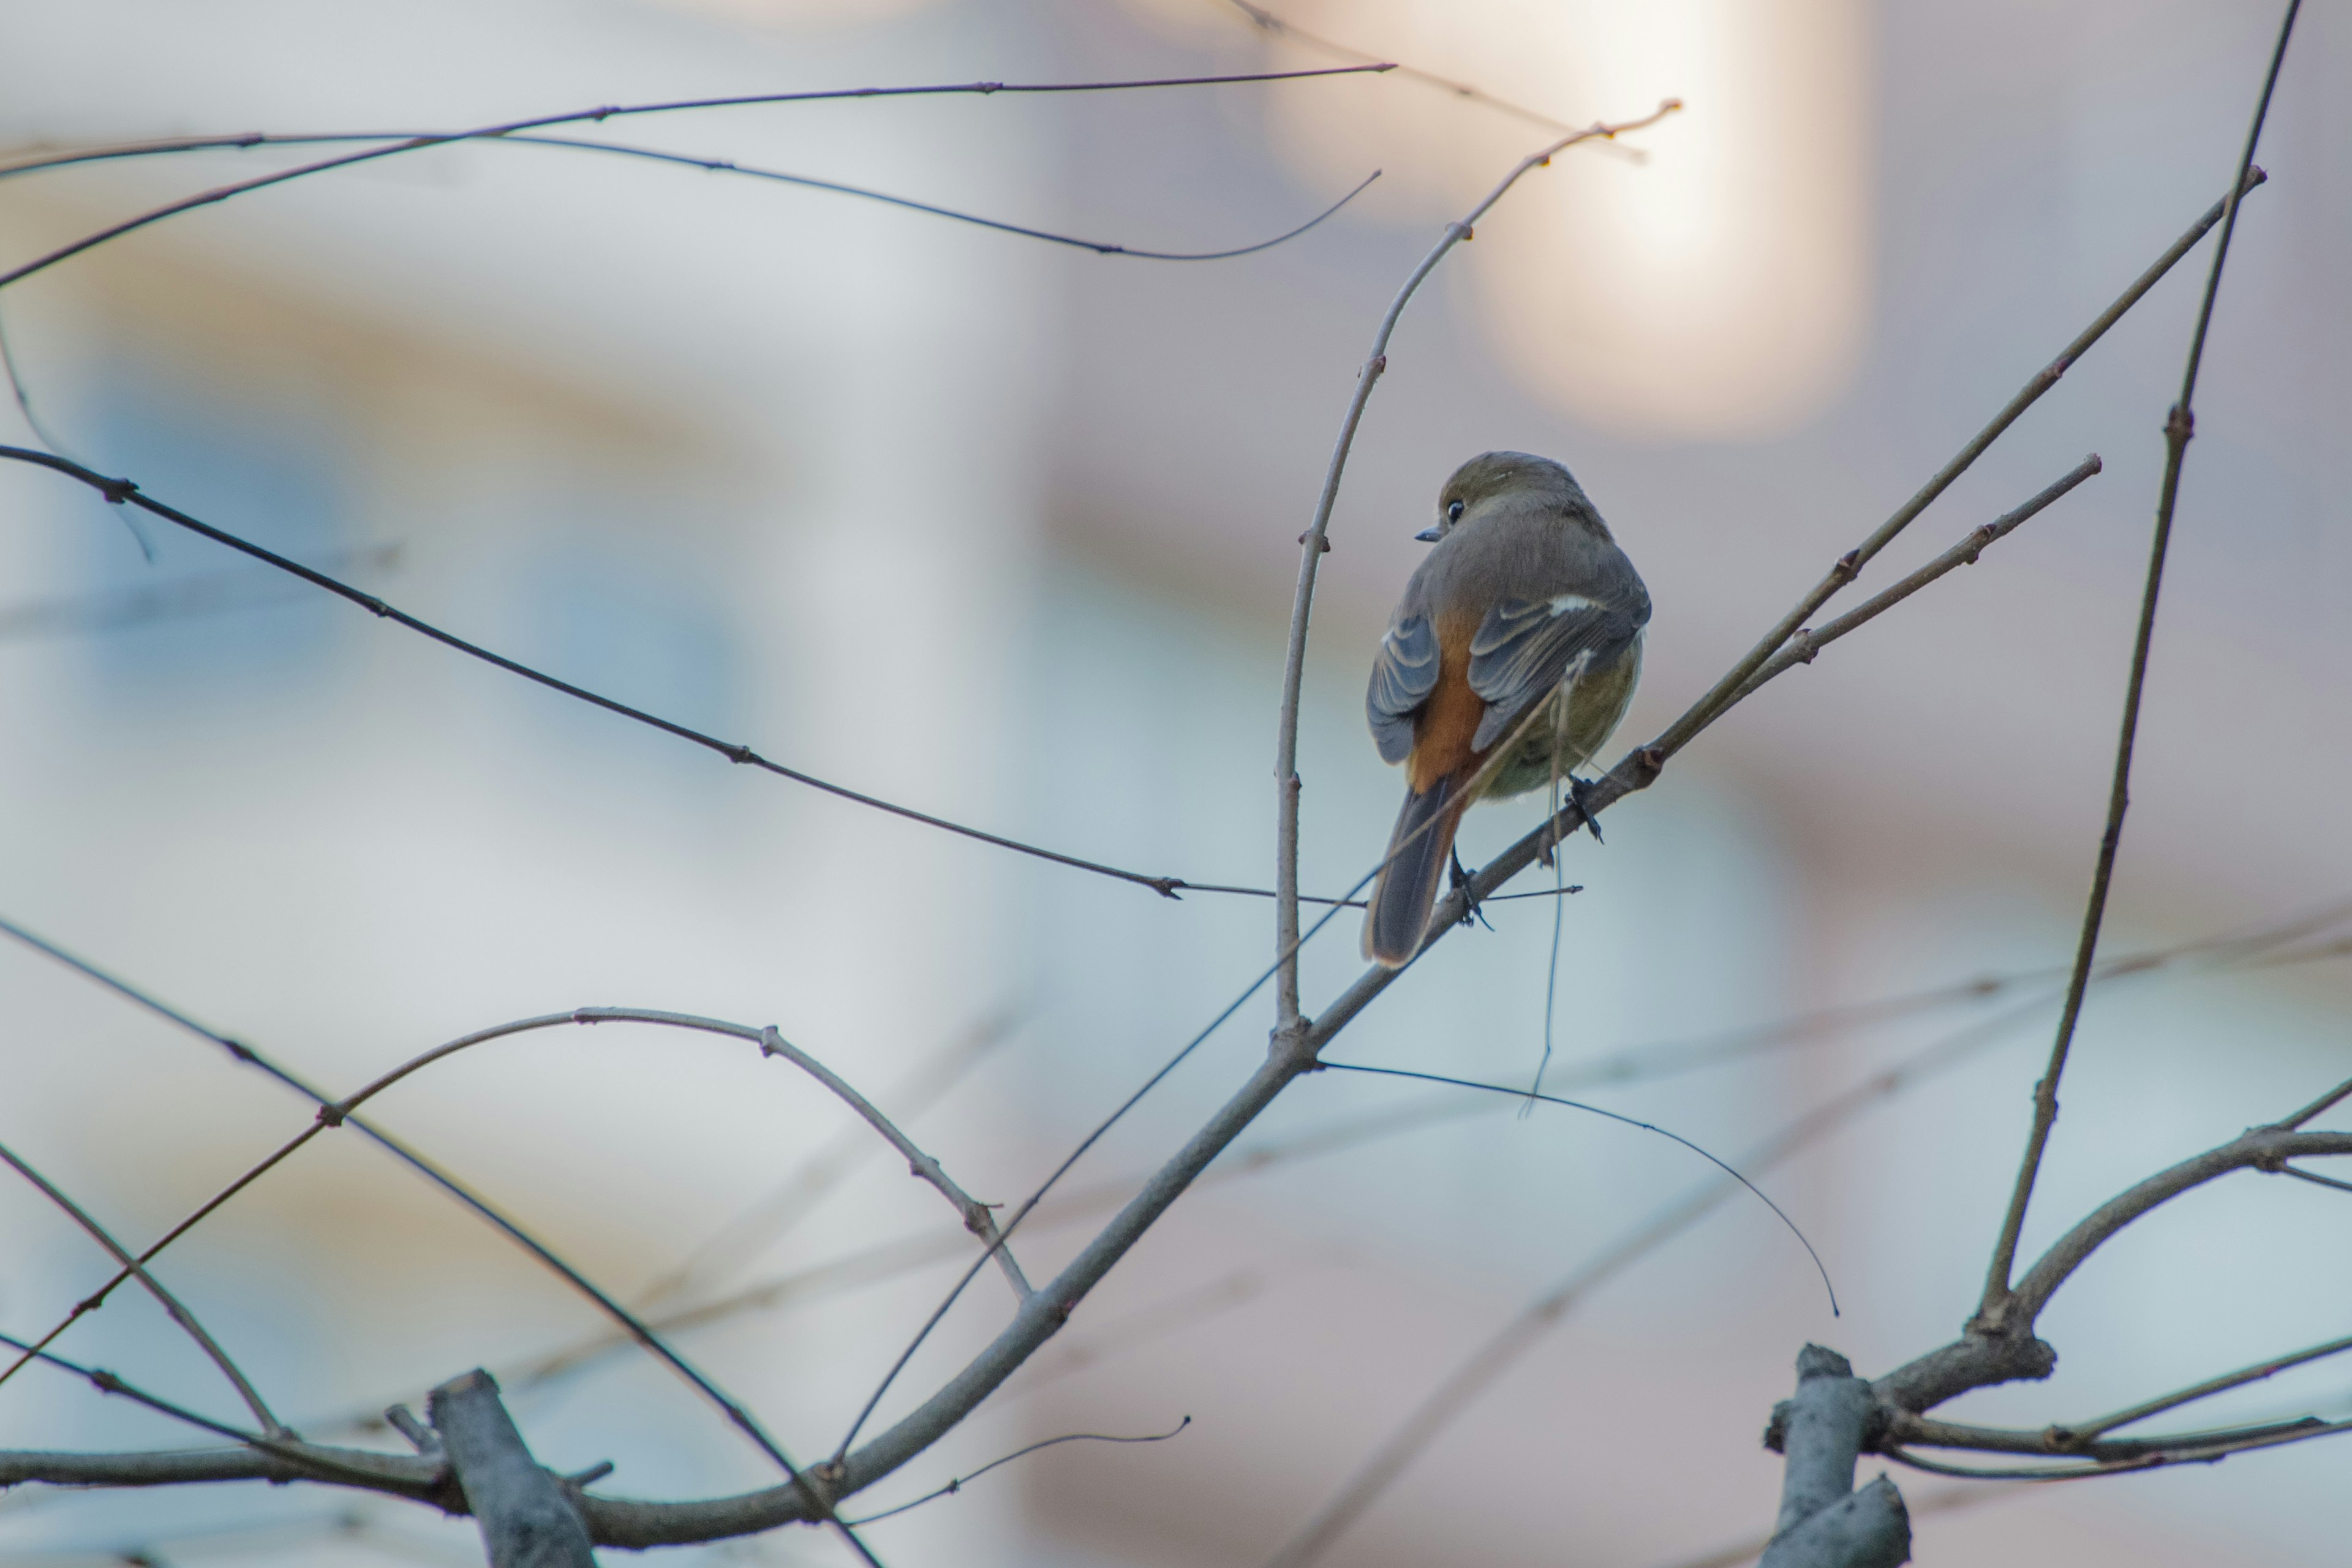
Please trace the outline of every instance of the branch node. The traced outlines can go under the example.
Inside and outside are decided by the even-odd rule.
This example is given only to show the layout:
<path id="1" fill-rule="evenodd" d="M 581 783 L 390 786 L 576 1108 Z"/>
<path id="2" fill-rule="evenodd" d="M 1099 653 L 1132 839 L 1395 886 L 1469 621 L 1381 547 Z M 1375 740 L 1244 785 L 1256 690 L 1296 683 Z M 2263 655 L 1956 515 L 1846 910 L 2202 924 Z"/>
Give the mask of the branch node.
<path id="1" fill-rule="evenodd" d="M 2168 441 L 2184 444 L 2194 435 L 2194 416 L 2192 411 L 2177 403 L 2169 411 L 2164 427 L 2164 432 Z"/>
<path id="2" fill-rule="evenodd" d="M 1319 553 L 1328 553 L 1332 547 L 1328 536 L 1317 540 Z M 1310 536 L 1309 532 L 1303 532 L 1298 537 L 1297 542 L 1303 547 L 1307 543 Z"/>
<path id="3" fill-rule="evenodd" d="M 314 1115 L 317 1123 L 329 1128 L 341 1128 L 349 1113 L 347 1109 L 340 1104 L 330 1103 L 321 1105 Z"/>
<path id="4" fill-rule="evenodd" d="M 615 1468 L 612 1460 L 603 1460 L 580 1471 L 574 1472 L 562 1478 L 566 1484 L 575 1489 L 583 1489 L 613 1473 Z"/>
<path id="5" fill-rule="evenodd" d="M 1173 877 L 1162 877 L 1149 880 L 1146 884 L 1164 898 L 1181 902 L 1179 889 L 1182 889 L 1191 886 L 1184 879 Z"/>

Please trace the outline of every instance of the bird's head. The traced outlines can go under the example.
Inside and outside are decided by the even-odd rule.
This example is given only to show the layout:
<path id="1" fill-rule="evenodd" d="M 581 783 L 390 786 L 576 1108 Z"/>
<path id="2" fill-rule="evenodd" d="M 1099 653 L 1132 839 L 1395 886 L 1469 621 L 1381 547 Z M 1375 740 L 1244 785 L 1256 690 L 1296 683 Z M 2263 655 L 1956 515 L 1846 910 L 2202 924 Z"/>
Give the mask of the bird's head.
<path id="1" fill-rule="evenodd" d="M 1414 537 L 1433 543 L 1501 502 L 1522 500 L 1550 503 L 1571 512 L 1593 516 L 1591 503 L 1568 468 L 1550 459 L 1516 451 L 1491 451 L 1476 456 L 1457 468 L 1437 498 L 1437 522 Z"/>

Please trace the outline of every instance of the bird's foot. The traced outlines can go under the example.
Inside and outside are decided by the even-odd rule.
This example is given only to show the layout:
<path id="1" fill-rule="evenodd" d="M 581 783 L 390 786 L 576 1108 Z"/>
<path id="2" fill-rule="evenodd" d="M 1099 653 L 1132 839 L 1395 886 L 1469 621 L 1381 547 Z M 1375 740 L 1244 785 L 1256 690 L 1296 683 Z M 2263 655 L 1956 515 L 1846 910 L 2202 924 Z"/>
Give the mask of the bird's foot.
<path id="1" fill-rule="evenodd" d="M 1467 888 L 1471 879 L 1470 874 L 1461 861 L 1456 850 L 1449 849 L 1449 886 L 1451 889 L 1458 890 Z M 1474 901 L 1465 908 L 1460 922 L 1466 926 L 1475 921 L 1485 926 L 1490 932 L 1494 929 Z"/>
<path id="2" fill-rule="evenodd" d="M 1597 786 L 1593 782 L 1571 774 L 1568 780 L 1569 792 L 1582 819 L 1582 823 L 1597 843 L 1603 842 L 1595 810 L 1589 805 L 1590 797 Z"/>

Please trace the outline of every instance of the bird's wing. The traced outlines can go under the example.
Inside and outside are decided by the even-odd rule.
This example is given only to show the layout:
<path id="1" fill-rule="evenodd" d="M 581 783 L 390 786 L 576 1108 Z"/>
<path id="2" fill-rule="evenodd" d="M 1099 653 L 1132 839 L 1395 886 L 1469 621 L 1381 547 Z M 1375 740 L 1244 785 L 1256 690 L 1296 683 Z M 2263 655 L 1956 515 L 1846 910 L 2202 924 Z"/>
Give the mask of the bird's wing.
<path id="1" fill-rule="evenodd" d="M 1472 640 L 1468 679 L 1472 689 L 1487 706 L 1472 741 L 1475 749 L 1483 751 L 1496 744 L 1535 702 L 1549 695 L 1587 656 L 1602 657 L 1624 645 L 1642 626 L 1633 611 L 1570 593 L 1545 599 L 1503 601 L 1486 614 Z"/>
<path id="2" fill-rule="evenodd" d="M 1384 634 L 1374 660 L 1367 698 L 1367 715 L 1382 761 L 1392 764 L 1403 762 L 1412 752 L 1414 738 L 1412 718 L 1436 687 L 1440 668 L 1440 651 L 1433 624 L 1424 613 L 1399 617 Z"/>

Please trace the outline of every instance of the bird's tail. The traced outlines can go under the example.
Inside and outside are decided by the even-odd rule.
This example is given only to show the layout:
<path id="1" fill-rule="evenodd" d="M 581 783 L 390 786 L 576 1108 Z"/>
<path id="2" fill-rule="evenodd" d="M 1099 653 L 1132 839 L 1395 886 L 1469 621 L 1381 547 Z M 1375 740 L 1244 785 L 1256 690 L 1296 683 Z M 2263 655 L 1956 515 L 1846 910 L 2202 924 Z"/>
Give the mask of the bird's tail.
<path id="1" fill-rule="evenodd" d="M 1370 894 L 1363 937 L 1365 957 L 1391 968 L 1402 967 L 1418 950 L 1435 899 L 1440 875 L 1448 863 L 1461 813 L 1446 809 L 1458 791 L 1458 782 L 1450 776 L 1439 780 L 1428 792 L 1407 795 L 1391 839 L 1390 857 Z"/>

